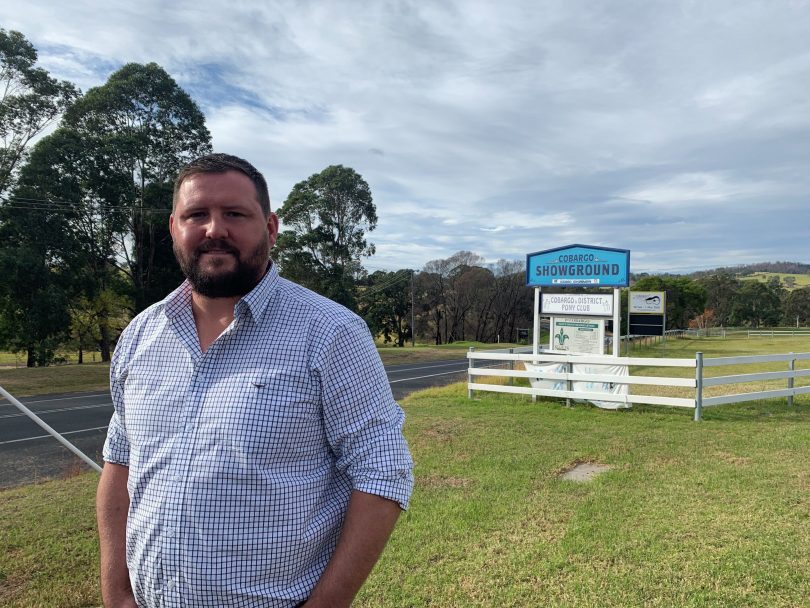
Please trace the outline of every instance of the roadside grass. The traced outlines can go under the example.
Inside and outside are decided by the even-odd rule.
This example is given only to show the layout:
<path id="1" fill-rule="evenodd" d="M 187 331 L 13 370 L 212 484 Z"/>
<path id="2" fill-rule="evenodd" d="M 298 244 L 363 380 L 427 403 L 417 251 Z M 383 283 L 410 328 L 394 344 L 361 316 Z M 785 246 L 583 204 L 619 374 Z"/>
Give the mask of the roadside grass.
<path id="1" fill-rule="evenodd" d="M 434 606 L 691 606 L 803 606 L 810 595 L 810 522 L 808 449 L 810 445 L 810 400 L 803 398 L 792 410 L 782 402 L 769 402 L 764 409 L 751 404 L 712 409 L 700 425 L 673 409 L 640 408 L 632 411 L 602 411 L 585 405 L 567 409 L 558 403 L 533 403 L 526 397 L 482 393 L 474 401 L 467 400 L 464 384 L 417 393 L 406 400 L 407 430 L 416 463 L 417 487 L 411 504 L 375 573 L 356 604 L 365 607 Z M 559 480 L 556 473 L 577 462 L 598 462 L 614 467 L 587 485 Z"/>
<path id="2" fill-rule="evenodd" d="M 523 345 L 512 343 L 504 343 L 492 344 L 468 341 L 462 341 L 449 344 L 437 345 L 418 344 L 413 348 L 409 343 L 403 347 L 386 346 L 378 344 L 378 351 L 385 365 L 390 365 L 416 363 L 450 359 L 464 359 L 470 347 L 478 349 L 490 349 L 518 347 Z"/>
<path id="3" fill-rule="evenodd" d="M 406 430 L 416 465 L 416 488 L 409 511 L 404 513 L 384 555 L 355 604 L 359 608 L 539 606 L 602 607 L 653 606 L 722 607 L 803 607 L 810 595 L 810 466 L 810 398 L 803 396 L 789 409 L 783 399 L 708 409 L 701 424 L 677 409 L 645 407 L 624 411 L 604 411 L 588 406 L 563 407 L 559 402 L 531 402 L 527 397 L 481 393 L 468 401 L 464 383 L 413 394 L 401 402 L 407 414 Z M 0 492 L 0 604 L 8 608 L 99 606 L 93 496 L 97 477 L 92 474 Z M 578 462 L 599 462 L 613 468 L 586 485 L 558 479 L 558 473 Z"/>
<path id="4" fill-rule="evenodd" d="M 87 364 L 80 365 L 63 365 L 35 368 L 0 368 L 0 386 L 16 397 L 48 393 L 79 392 L 109 389 L 109 364 L 103 363 Z"/>

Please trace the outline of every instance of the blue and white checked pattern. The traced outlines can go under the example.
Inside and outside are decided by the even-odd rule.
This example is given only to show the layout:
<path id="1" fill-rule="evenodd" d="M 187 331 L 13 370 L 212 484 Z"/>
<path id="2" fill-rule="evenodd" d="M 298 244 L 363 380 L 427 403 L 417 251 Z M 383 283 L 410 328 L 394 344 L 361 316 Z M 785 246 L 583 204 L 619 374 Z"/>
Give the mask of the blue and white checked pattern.
<path id="1" fill-rule="evenodd" d="M 407 508 L 413 484 L 412 461 L 401 431 L 404 415 L 392 397 L 387 378 L 365 323 L 350 311 L 278 276 L 274 264 L 259 285 L 236 305 L 234 321 L 205 353 L 201 352 L 191 309 L 191 290 L 187 283 L 136 317 L 121 336 L 111 365 L 111 389 L 115 408 L 103 453 L 105 461 L 129 466 L 130 505 L 127 535 L 127 560 L 136 599 L 140 607 L 293 607 L 306 598 L 320 577 L 335 546 L 352 489 L 387 497 Z"/>

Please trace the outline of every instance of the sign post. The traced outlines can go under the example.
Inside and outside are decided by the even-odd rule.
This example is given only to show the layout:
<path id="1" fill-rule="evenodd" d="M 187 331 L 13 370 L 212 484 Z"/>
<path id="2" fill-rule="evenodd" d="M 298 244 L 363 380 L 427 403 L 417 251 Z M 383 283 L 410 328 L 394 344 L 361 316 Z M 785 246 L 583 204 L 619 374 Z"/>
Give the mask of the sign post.
<path id="1" fill-rule="evenodd" d="M 661 336 L 665 341 L 666 313 L 666 291 L 640 292 L 629 291 L 628 296 L 628 334 L 651 336 Z M 629 339 L 627 351 L 629 354 Z"/>

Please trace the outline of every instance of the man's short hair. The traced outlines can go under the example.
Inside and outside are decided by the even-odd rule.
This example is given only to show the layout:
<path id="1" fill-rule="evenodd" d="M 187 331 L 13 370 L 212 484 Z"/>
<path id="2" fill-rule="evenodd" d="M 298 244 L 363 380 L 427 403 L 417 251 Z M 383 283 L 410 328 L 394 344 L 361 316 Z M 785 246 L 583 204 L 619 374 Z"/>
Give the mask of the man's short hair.
<path id="1" fill-rule="evenodd" d="M 185 165 L 180 171 L 175 181 L 173 195 L 173 208 L 176 204 L 179 190 L 184 180 L 194 175 L 201 174 L 207 174 L 224 173 L 228 171 L 237 171 L 243 173 L 253 182 L 260 205 L 265 216 L 269 216 L 271 211 L 268 187 L 264 176 L 249 162 L 236 156 L 222 153 L 212 153 L 198 158 Z"/>

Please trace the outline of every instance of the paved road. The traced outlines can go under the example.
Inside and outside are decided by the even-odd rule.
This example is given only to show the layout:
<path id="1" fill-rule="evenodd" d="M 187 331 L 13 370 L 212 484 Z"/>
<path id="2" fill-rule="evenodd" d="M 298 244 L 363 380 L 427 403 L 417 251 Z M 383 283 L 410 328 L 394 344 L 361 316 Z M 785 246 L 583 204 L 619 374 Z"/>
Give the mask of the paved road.
<path id="1" fill-rule="evenodd" d="M 42 479 L 69 475 L 74 472 L 88 470 L 87 466 L 11 404 L 0 398 L 0 488 L 34 482 Z M 107 426 L 113 410 L 109 392 L 97 392 L 43 395 L 21 399 L 23 403 L 85 453 L 99 463 Z M 468 365 L 466 358 L 416 364 L 387 366 L 386 370 L 395 399 L 400 399 L 411 392 L 432 386 L 438 386 L 463 379 Z"/>

